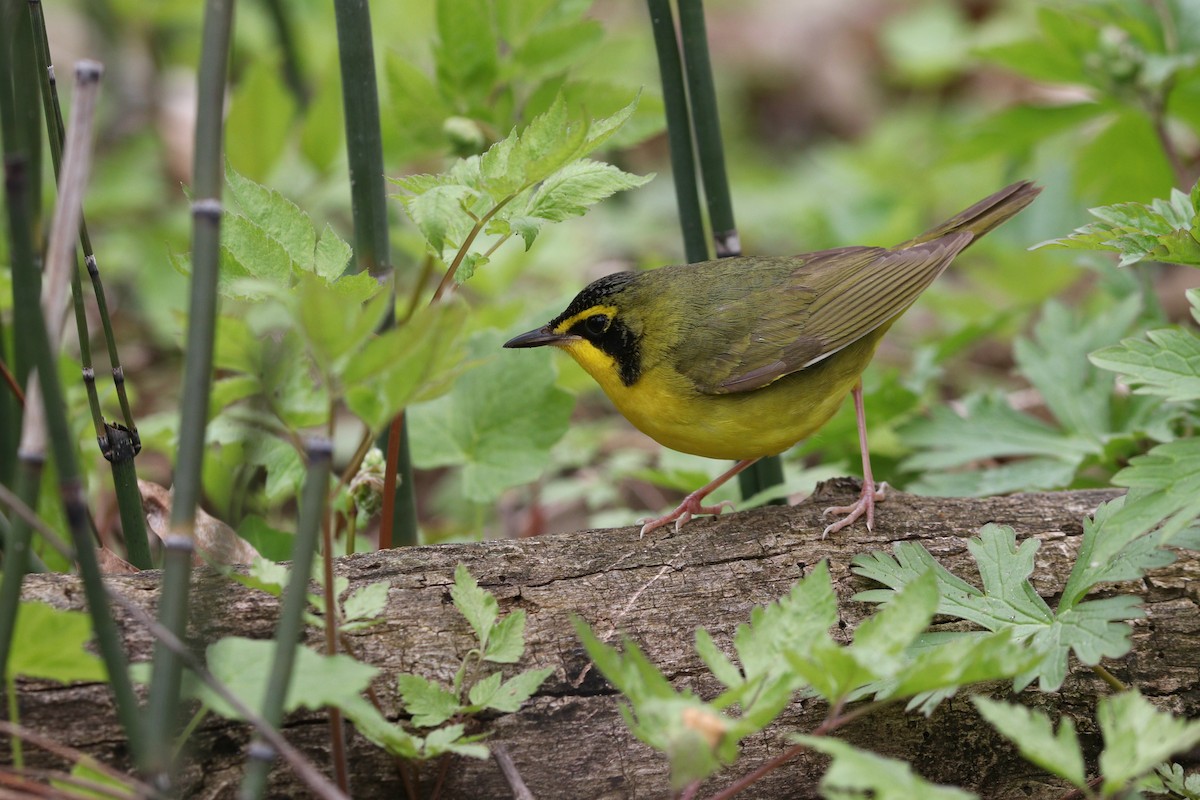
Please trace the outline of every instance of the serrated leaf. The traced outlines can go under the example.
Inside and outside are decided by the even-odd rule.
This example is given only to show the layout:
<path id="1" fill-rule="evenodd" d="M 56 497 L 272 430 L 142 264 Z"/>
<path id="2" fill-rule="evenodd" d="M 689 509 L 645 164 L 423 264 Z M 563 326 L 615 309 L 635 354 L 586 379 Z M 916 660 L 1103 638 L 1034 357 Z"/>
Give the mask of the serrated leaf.
<path id="1" fill-rule="evenodd" d="M 938 605 L 938 586 L 934 573 L 930 572 L 908 583 L 882 608 L 858 626 L 849 650 L 860 666 L 875 678 L 889 678 L 906 663 L 905 652 L 930 624 Z"/>
<path id="2" fill-rule="evenodd" d="M 387 606 L 388 594 L 390 586 L 387 581 L 379 581 L 370 583 L 357 589 L 343 601 L 342 606 L 344 618 L 348 621 L 361 620 L 373 620 L 379 617 Z"/>
<path id="3" fill-rule="evenodd" d="M 1045 303 L 1031 338 L 1018 339 L 1014 346 L 1014 355 L 1020 371 L 1036 388 L 1059 425 L 1067 432 L 1101 443 L 1112 428 L 1111 400 L 1113 377 L 1096 369 L 1087 362 L 1087 355 L 1098 348 L 1116 341 L 1136 319 L 1141 307 L 1140 297 L 1132 296 L 1101 313 L 1084 316 L 1055 301 Z"/>
<path id="4" fill-rule="evenodd" d="M 282 245 L 268 234 L 258 223 L 238 214 L 226 214 L 221 224 L 220 266 L 220 287 L 223 295 L 253 300 L 263 297 L 262 291 L 246 291 L 247 284 L 236 285 L 234 281 L 241 278 L 253 278 L 278 287 L 290 286 L 293 274 L 292 259 Z"/>
<path id="5" fill-rule="evenodd" d="M 860 750 L 845 742 L 828 737 L 801 735 L 792 735 L 791 740 L 831 756 L 833 761 L 820 782 L 821 795 L 828 798 L 870 797 L 877 800 L 967 800 L 977 795 L 956 788 L 930 783 L 914 773 L 908 763 Z"/>
<path id="6" fill-rule="evenodd" d="M 483 660 L 495 663 L 515 663 L 520 660 L 525 648 L 524 633 L 526 621 L 526 612 L 521 609 L 516 609 L 503 618 L 495 625 L 483 654 Z"/>
<path id="7" fill-rule="evenodd" d="M 494 330 L 475 336 L 468 347 L 472 355 L 487 359 L 459 376 L 449 393 L 432 401 L 412 406 L 408 411 L 413 460 L 419 467 L 460 466 L 463 497 L 473 502 L 491 502 L 506 489 L 531 482 L 540 476 L 547 465 L 549 449 L 565 434 L 574 398 L 557 387 L 551 352 L 529 350 L 513 353 L 500 351 L 501 338 Z"/>
<path id="8" fill-rule="evenodd" d="M 348 408 L 374 429 L 381 427 L 412 402 L 437 396 L 464 367 L 459 333 L 468 318 L 468 309 L 461 300 L 439 302 L 420 309 L 404 324 L 367 341 L 361 349 L 350 355 L 341 376 L 346 386 L 345 398 Z"/>
<path id="9" fill-rule="evenodd" d="M 462 708 L 455 693 L 439 683 L 415 674 L 401 673 L 397 678 L 397 685 L 403 701 L 405 709 L 412 717 L 412 724 L 417 727 L 434 727 L 440 725 L 458 713 Z"/>
<path id="10" fill-rule="evenodd" d="M 985 681 L 1013 678 L 1034 668 L 1042 658 L 1031 647 L 1013 640 L 1011 629 L 1003 629 L 995 633 L 955 633 L 944 637 L 938 634 L 926 634 L 911 651 L 911 659 L 904 669 L 878 687 L 871 687 L 877 699 L 926 695 L 919 703 L 922 713 L 930 714 L 939 702 L 962 686 Z"/>
<path id="11" fill-rule="evenodd" d="M 1159 199 L 1149 204 L 1124 203 L 1090 209 L 1090 213 L 1100 221 L 1079 228 L 1071 236 L 1047 241 L 1037 245 L 1093 250 L 1121 252 L 1120 266 L 1127 266 L 1143 260 L 1150 260 L 1200 266 L 1200 219 L 1197 215 L 1198 208 L 1192 196 L 1173 189 L 1169 200 Z"/>
<path id="12" fill-rule="evenodd" d="M 473 704 L 504 713 L 515 713 L 537 690 L 545 679 L 553 672 L 553 668 L 541 668 L 521 672 L 501 684 L 499 680 L 501 674 L 495 673 L 488 679 L 495 678 L 495 686 L 481 691 L 477 700 L 475 688 L 485 683 L 482 681 L 472 688 L 470 699 Z"/>
<path id="13" fill-rule="evenodd" d="M 1004 396 L 992 393 L 968 398 L 965 403 L 966 417 L 961 417 L 947 406 L 936 407 L 928 420 L 921 420 L 904 429 L 904 438 L 919 451 L 902 463 L 903 469 L 917 471 L 943 469 L 998 458 L 1027 455 L 1055 458 L 1076 465 L 1085 457 L 1095 452 L 1096 446 L 1082 437 L 1067 435 L 1041 421 L 1011 408 Z"/>
<path id="14" fill-rule="evenodd" d="M 581 159 L 564 166 L 546 178 L 531 197 L 525 209 L 525 215 L 556 222 L 586 213 L 588 207 L 617 192 L 643 185 L 654 176 L 638 176 L 627 173 L 612 165 L 585 159 Z"/>
<path id="15" fill-rule="evenodd" d="M 455 568 L 454 583 L 450 591 L 454 605 L 467 621 L 474 631 L 481 650 L 486 652 L 489 640 L 499 615 L 498 604 L 494 596 L 480 587 L 465 565 L 460 564 Z"/>
<path id="16" fill-rule="evenodd" d="M 89 616 L 82 612 L 56 609 L 44 602 L 28 601 L 18 605 L 9 658 L 6 670 L 8 675 L 56 681 L 62 683 L 77 681 L 97 682 L 106 680 L 107 673 L 103 662 L 88 649 L 92 636 L 92 625 Z"/>
<path id="17" fill-rule="evenodd" d="M 1085 765 L 1072 718 L 1063 715 L 1056 733 L 1049 717 L 1042 712 L 1022 706 L 1004 703 L 980 696 L 971 698 L 981 716 L 1004 736 L 1016 745 L 1024 758 L 1053 774 L 1065 779 L 1077 787 L 1083 788 L 1087 781 Z"/>
<path id="18" fill-rule="evenodd" d="M 1099 702 L 1097 716 L 1105 744 L 1099 760 L 1100 770 L 1104 779 L 1101 789 L 1106 796 L 1110 796 L 1133 780 L 1147 773 L 1176 753 L 1188 750 L 1200 742 L 1200 720 L 1186 720 L 1177 718 L 1156 708 L 1134 689 L 1121 694 L 1102 698 Z"/>
<path id="19" fill-rule="evenodd" d="M 1094 352 L 1089 357 L 1092 362 L 1101 368 L 1119 373 L 1124 381 L 1134 386 L 1137 393 L 1160 396 L 1171 402 L 1186 402 L 1200 399 L 1200 337 L 1186 329 L 1163 329 L 1147 332 L 1144 339 L 1128 338 L 1115 345 Z"/>
<path id="20" fill-rule="evenodd" d="M 313 268 L 315 273 L 325 279 L 332 282 L 341 277 L 346 270 L 353 255 L 352 247 L 343 239 L 327 224 L 316 244 L 313 259 Z"/>
<path id="21" fill-rule="evenodd" d="M 482 759 L 488 758 L 489 752 L 486 746 L 474 742 L 475 737 L 465 737 L 465 724 L 456 724 L 443 727 L 430 732 L 425 738 L 422 755 L 428 759 L 435 758 L 446 753 L 454 753 L 459 755 Z"/>
<path id="22" fill-rule="evenodd" d="M 280 246 L 296 266 L 302 269 L 309 269 L 312 262 L 316 239 L 314 228 L 308 215 L 280 193 L 248 178 L 229 165 L 226 170 L 226 180 L 231 196 L 231 211 L 250 221 Z"/>
<path id="23" fill-rule="evenodd" d="M 400 726 L 387 720 L 374 705 L 360 696 L 357 702 L 343 704 L 342 710 L 355 726 L 356 730 L 370 741 L 383 748 L 390 754 L 409 759 L 419 758 L 424 739 L 410 733 Z"/>
<path id="24" fill-rule="evenodd" d="M 476 190 L 460 183 L 434 186 L 419 194 L 399 196 L 403 207 L 426 240 L 433 255 L 440 257 L 448 245 L 457 246 L 472 223 L 463 212 L 463 207 L 478 196 Z"/>
<path id="25" fill-rule="evenodd" d="M 1123 621 L 1140 616 L 1136 598 L 1119 597 L 1087 602 L 1071 608 L 1061 606 L 1056 616 L 1028 582 L 1039 541 L 1029 538 L 1017 548 L 1012 528 L 988 524 L 967 545 L 977 563 L 984 587 L 982 591 L 946 571 L 924 548 L 914 543 L 897 543 L 894 556 L 879 552 L 854 558 L 854 572 L 899 589 L 931 569 L 937 577 L 940 599 L 937 612 L 973 622 L 990 631 L 1010 630 L 1017 641 L 1029 640 L 1041 656 L 1034 668 L 1018 677 L 1016 683 L 1020 688 L 1036 677 L 1043 692 L 1057 689 L 1066 675 L 1068 653 L 1074 652 L 1084 663 L 1095 664 L 1102 657 L 1117 657 L 1129 651 L 1129 629 Z M 886 598 L 887 592 L 868 591 L 857 594 L 855 599 L 877 601 Z"/>

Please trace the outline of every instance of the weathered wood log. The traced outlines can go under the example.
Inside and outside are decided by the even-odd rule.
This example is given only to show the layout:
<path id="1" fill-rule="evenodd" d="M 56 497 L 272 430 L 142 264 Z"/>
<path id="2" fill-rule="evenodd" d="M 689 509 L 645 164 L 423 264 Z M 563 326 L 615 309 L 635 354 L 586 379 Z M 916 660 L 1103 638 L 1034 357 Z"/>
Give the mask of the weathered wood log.
<path id="1" fill-rule="evenodd" d="M 526 658 L 518 668 L 553 666 L 554 672 L 521 711 L 486 721 L 537 799 L 668 797 L 666 760 L 631 736 L 620 718 L 613 690 L 590 664 L 570 625 L 569 614 L 579 614 L 610 641 L 625 633 L 637 641 L 674 684 L 712 697 L 719 688 L 694 652 L 693 629 L 703 625 L 726 649 L 737 625 L 747 620 L 753 607 L 775 600 L 822 558 L 828 559 L 847 632 L 873 608 L 848 599 L 870 583 L 849 572 L 851 557 L 904 540 L 920 542 L 951 570 L 970 581 L 975 575 L 966 540 L 988 521 L 1013 526 L 1019 539 L 1040 539 L 1034 585 L 1052 603 L 1071 566 L 1082 532 L 1081 519 L 1115 492 L 1084 491 L 987 499 L 932 499 L 893 493 L 881 508 L 874 533 L 859 525 L 823 541 L 820 508 L 852 499 L 858 488 L 852 481 L 834 481 L 796 508 L 773 507 L 689 523 L 681 532 L 657 532 L 640 540 L 636 528 L 556 535 L 524 540 L 412 548 L 343 558 L 337 569 L 354 584 L 385 580 L 391 585 L 385 623 L 351 636 L 358 657 L 384 669 L 377 690 L 390 715 L 396 717 L 395 673 L 412 672 L 447 681 L 473 639 L 449 600 L 453 569 L 461 561 L 500 601 L 502 613 L 521 607 L 528 613 Z M 864 717 L 839 732 L 848 740 L 909 761 L 928 779 L 970 788 L 987 798 L 1061 797 L 1063 786 L 1026 762 L 979 718 L 962 695 L 943 704 L 930 720 L 895 707 Z M 1134 651 L 1107 668 L 1173 713 L 1194 716 L 1200 712 L 1200 557 L 1185 551 L 1176 562 L 1136 584 L 1113 589 L 1142 595 L 1147 617 L 1134 623 Z M 127 767 L 126 749 L 105 687 L 20 682 L 21 721 L 112 764 Z M 195 613 L 191 633 L 198 647 L 226 634 L 265 638 L 273 634 L 277 600 L 200 569 L 194 576 Z M 246 726 L 210 718 L 195 734 L 181 780 L 190 797 L 232 797 L 243 771 Z M 773 728 L 744 742 L 741 761 L 704 786 L 701 796 L 716 790 L 786 749 L 786 732 L 813 730 L 826 712 L 819 702 L 793 702 Z M 1076 718 L 1084 745 L 1094 760 L 1101 744 L 1094 719 L 1095 699 L 1109 690 L 1090 670 L 1075 663 L 1063 690 L 1046 696 L 1027 690 L 1025 701 Z M 352 791 L 355 798 L 404 798 L 396 766 L 389 757 L 354 733 L 350 734 Z M 513 794 L 495 762 L 455 759 L 443 776 L 442 798 L 508 798 Z M 776 770 L 740 796 L 755 798 L 815 798 L 825 759 L 807 755 Z M 289 717 L 284 733 L 319 764 L 327 768 L 328 725 L 320 714 Z M 68 575 L 29 576 L 24 596 L 79 609 L 84 603 L 78 582 Z M 157 572 L 112 578 L 115 588 L 151 610 L 157 601 Z M 152 640 L 118 608 L 114 611 L 134 660 L 147 659 Z M 282 764 L 272 772 L 272 797 L 305 797 L 303 785 Z M 420 776 L 426 796 L 437 779 L 436 765 L 426 765 Z M 36 764 L 54 763 L 36 752 L 28 754 Z"/>

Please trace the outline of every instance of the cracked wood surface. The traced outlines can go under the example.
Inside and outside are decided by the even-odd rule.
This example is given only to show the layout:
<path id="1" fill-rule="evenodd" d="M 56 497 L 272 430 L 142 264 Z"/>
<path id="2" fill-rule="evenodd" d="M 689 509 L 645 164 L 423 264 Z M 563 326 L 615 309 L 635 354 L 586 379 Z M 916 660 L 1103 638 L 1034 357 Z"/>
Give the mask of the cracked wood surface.
<path id="1" fill-rule="evenodd" d="M 384 671 L 376 687 L 389 715 L 396 717 L 395 674 L 404 670 L 447 681 L 472 641 L 468 626 L 449 601 L 453 570 L 460 561 L 499 600 L 502 613 L 521 607 L 528 613 L 526 656 L 518 668 L 551 666 L 555 671 L 520 712 L 486 720 L 494 740 L 502 742 L 535 798 L 660 798 L 669 796 L 665 759 L 632 737 L 621 720 L 611 688 L 590 664 L 570 625 L 569 614 L 580 614 L 601 637 L 632 636 L 674 684 L 710 698 L 719 690 L 693 649 L 693 629 L 703 625 L 728 653 L 735 627 L 748 619 L 751 609 L 780 597 L 821 559 L 826 557 L 839 598 L 843 638 L 872 608 L 848 598 L 871 583 L 849 572 L 851 557 L 905 540 L 919 541 L 950 571 L 978 583 L 965 541 L 988 521 L 1013 526 L 1019 539 L 1040 539 L 1033 584 L 1052 604 L 1067 575 L 1082 533 L 1081 519 L 1115 492 L 1087 491 L 980 499 L 921 498 L 894 492 L 880 508 L 874 533 L 858 525 L 822 541 L 821 507 L 854 499 L 858 485 L 841 479 L 820 487 L 816 497 L 798 505 L 695 520 L 681 531 L 638 538 L 637 528 L 579 532 L 523 540 L 412 548 L 343 558 L 337 568 L 353 585 L 380 580 L 391 584 L 385 623 L 350 636 L 357 656 Z M 949 700 L 929 719 L 893 707 L 858 720 L 840 733 L 851 742 L 909 761 L 930 780 L 965 786 L 988 798 L 1061 797 L 1062 786 L 1025 761 L 979 720 L 965 695 Z M 1200 711 L 1200 558 L 1185 551 L 1175 563 L 1118 590 L 1140 594 L 1148 616 L 1134 623 L 1134 652 L 1106 666 L 1121 680 L 1136 685 L 1163 708 L 1192 717 Z M 21 721 L 110 763 L 127 765 L 125 749 L 105 687 L 20 682 Z M 192 638 L 200 645 L 231 634 L 260 638 L 272 635 L 278 601 L 200 569 L 194 574 Z M 247 730 L 239 725 L 209 718 L 195 735 L 181 779 L 189 797 L 232 797 L 240 780 Z M 826 710 L 817 701 L 794 702 L 771 729 L 744 742 L 740 761 L 703 787 L 702 798 L 786 749 L 786 732 L 813 730 Z M 1061 692 L 1043 696 L 1027 689 L 1023 699 L 1052 713 L 1074 716 L 1093 765 L 1100 743 L 1093 715 L 1095 697 L 1107 690 L 1089 669 L 1072 662 L 1072 672 Z M 404 797 L 395 766 L 382 752 L 352 733 L 349 744 L 354 798 Z M 446 773 L 442 798 L 504 798 L 513 796 L 494 761 L 455 759 Z M 825 759 L 808 755 L 777 769 L 739 798 L 814 798 Z M 284 732 L 323 768 L 328 765 L 327 724 L 320 714 L 290 716 Z M 63 607 L 82 608 L 82 589 L 71 576 L 29 576 L 24 594 Z M 113 586 L 151 610 L 156 604 L 158 572 L 111 578 Z M 114 609 L 135 661 L 147 659 L 151 641 L 145 631 Z M 305 792 L 285 765 L 272 772 L 272 797 L 303 797 Z M 436 780 L 436 768 L 426 765 L 420 777 L 426 797 Z M 34 765 L 55 763 L 27 748 Z M 0 760 L 8 760 L 7 742 L 2 742 Z"/>

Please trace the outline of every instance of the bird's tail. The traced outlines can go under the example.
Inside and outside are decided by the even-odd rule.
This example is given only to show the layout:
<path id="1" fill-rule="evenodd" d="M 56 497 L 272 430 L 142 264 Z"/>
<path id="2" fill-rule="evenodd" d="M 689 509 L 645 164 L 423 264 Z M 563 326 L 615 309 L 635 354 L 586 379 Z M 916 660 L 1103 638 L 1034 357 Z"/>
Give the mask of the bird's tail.
<path id="1" fill-rule="evenodd" d="M 1041 187 L 1036 186 L 1030 181 L 1019 181 L 991 195 L 922 234 L 894 248 L 901 249 L 928 242 L 962 231 L 968 231 L 973 234 L 972 243 L 1012 217 L 1032 202 L 1041 191 Z"/>

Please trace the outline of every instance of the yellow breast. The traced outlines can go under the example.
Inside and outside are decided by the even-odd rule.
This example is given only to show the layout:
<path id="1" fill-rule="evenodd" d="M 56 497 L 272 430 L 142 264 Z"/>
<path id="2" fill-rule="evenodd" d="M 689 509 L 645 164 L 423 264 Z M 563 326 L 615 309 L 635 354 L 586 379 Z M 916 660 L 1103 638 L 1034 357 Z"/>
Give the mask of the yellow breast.
<path id="1" fill-rule="evenodd" d="M 623 416 L 646 435 L 674 450 L 717 459 L 749 459 L 778 454 L 815 432 L 834 415 L 870 360 L 882 332 L 877 336 L 870 336 L 815 365 L 782 378 L 765 387 L 753 391 L 718 395 L 698 393 L 691 381 L 663 361 L 644 370 L 637 381 L 627 387 L 620 379 L 613 359 L 584 340 L 564 343 L 563 348 L 596 380 Z"/>

